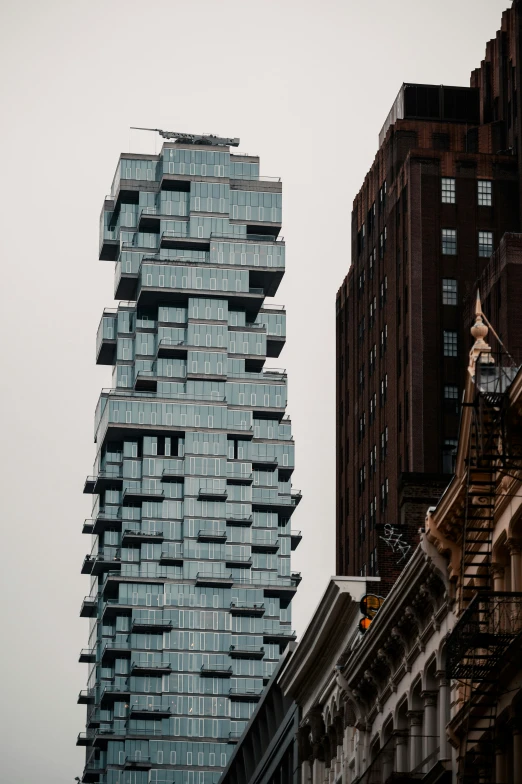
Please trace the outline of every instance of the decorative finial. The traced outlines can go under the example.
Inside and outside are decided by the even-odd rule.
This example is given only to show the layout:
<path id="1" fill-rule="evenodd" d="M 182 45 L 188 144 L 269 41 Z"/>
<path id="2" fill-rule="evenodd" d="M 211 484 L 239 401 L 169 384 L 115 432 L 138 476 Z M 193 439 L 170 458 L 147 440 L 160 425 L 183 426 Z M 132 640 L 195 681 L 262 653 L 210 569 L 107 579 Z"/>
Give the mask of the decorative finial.
<path id="1" fill-rule="evenodd" d="M 480 292 L 477 288 L 477 294 L 475 308 L 475 321 L 470 331 L 475 340 L 474 344 L 470 351 L 470 360 L 468 370 L 471 376 L 475 376 L 475 367 L 477 360 L 484 364 L 493 364 L 494 360 L 491 354 L 491 348 L 485 340 L 488 334 L 489 330 L 483 319 L 483 315 L 480 296 Z"/>

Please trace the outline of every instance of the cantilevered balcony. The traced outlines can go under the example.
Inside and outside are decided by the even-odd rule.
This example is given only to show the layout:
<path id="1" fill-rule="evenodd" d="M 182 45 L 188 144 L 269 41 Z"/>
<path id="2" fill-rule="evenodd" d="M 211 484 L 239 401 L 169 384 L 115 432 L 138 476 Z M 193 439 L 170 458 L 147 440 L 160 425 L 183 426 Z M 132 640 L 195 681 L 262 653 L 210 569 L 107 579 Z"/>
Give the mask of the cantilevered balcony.
<path id="1" fill-rule="evenodd" d="M 102 316 L 97 333 L 96 348 L 96 363 L 100 365 L 113 365 L 116 357 L 117 337 L 117 309 L 105 309 Z"/>
<path id="2" fill-rule="evenodd" d="M 101 655 L 101 660 L 103 664 L 113 661 L 116 659 L 129 658 L 131 654 L 130 642 L 116 641 L 106 641 L 102 648 Z"/>
<path id="3" fill-rule="evenodd" d="M 89 649 L 82 649 L 79 656 L 79 663 L 95 663 L 96 659 L 96 650 L 94 647 Z"/>
<path id="4" fill-rule="evenodd" d="M 115 228 L 112 229 L 107 226 L 103 226 L 100 233 L 99 258 L 101 260 L 115 261 L 117 259 L 120 247 L 120 242 Z"/>
<path id="5" fill-rule="evenodd" d="M 225 562 L 228 567 L 238 567 L 251 568 L 252 564 L 252 558 L 250 555 L 246 555 L 230 553 L 225 553 Z"/>
<path id="6" fill-rule="evenodd" d="M 171 714 L 171 710 L 169 706 L 153 705 L 131 705 L 129 713 L 130 718 L 134 718 L 141 717 L 145 719 L 168 718 Z"/>
<path id="7" fill-rule="evenodd" d="M 161 543 L 164 539 L 163 531 L 157 531 L 143 530 L 140 525 L 135 528 L 129 529 L 130 528 L 125 528 L 122 533 L 122 546 L 127 546 L 144 542 L 148 542 Z"/>
<path id="8" fill-rule="evenodd" d="M 227 499 L 228 493 L 226 489 L 218 488 L 200 488 L 198 492 L 198 500 L 219 500 L 223 501 Z"/>
<path id="9" fill-rule="evenodd" d="M 253 516 L 250 514 L 227 514 L 226 521 L 228 524 L 236 526 L 250 526 L 253 522 Z"/>
<path id="10" fill-rule="evenodd" d="M 265 654 L 265 648 L 255 645 L 240 644 L 238 645 L 230 645 L 229 650 L 229 654 L 231 658 L 237 658 L 260 659 L 264 658 Z"/>
<path id="11" fill-rule="evenodd" d="M 100 704 L 109 704 L 116 701 L 124 701 L 130 698 L 130 691 L 128 685 L 117 685 L 113 683 L 107 683 L 103 688 L 100 697 Z"/>
<path id="12" fill-rule="evenodd" d="M 162 217 L 170 219 L 178 216 L 162 216 L 159 208 L 155 206 L 145 206 L 140 208 L 138 215 L 137 227 L 138 232 L 145 233 L 150 232 L 159 233 L 160 225 L 160 221 Z"/>
<path id="13" fill-rule="evenodd" d="M 164 337 L 159 341 L 156 354 L 156 358 L 167 358 L 171 357 L 178 358 L 182 358 L 186 357 L 188 349 L 186 339 L 179 339 Z"/>
<path id="14" fill-rule="evenodd" d="M 276 535 L 266 533 L 256 532 L 252 531 L 252 552 L 276 553 L 279 549 L 279 541 Z"/>
<path id="15" fill-rule="evenodd" d="M 136 609 L 134 605 L 126 605 L 122 604 L 116 599 L 109 599 L 102 604 L 101 613 L 102 620 L 106 625 L 110 625 L 114 622 L 114 618 L 118 615 L 131 615 L 132 611 Z"/>
<path id="16" fill-rule="evenodd" d="M 121 561 L 119 553 L 115 548 L 108 548 L 110 552 L 106 553 L 102 551 L 86 556 L 83 563 L 81 573 L 97 576 L 105 572 L 121 568 Z"/>
<path id="17" fill-rule="evenodd" d="M 152 675 L 169 674 L 172 669 L 170 662 L 167 660 L 156 660 L 138 659 L 131 662 L 131 675 L 145 675 L 149 674 Z"/>
<path id="18" fill-rule="evenodd" d="M 136 296 L 136 292 L 138 284 L 139 272 L 139 267 L 133 263 L 128 263 L 121 260 L 116 263 L 115 272 L 114 295 L 115 300 L 134 300 Z"/>
<path id="19" fill-rule="evenodd" d="M 126 757 L 123 765 L 123 769 L 126 770 L 147 771 L 152 769 L 153 764 L 150 757 L 140 756 L 137 753 Z M 160 717 L 160 715 L 154 712 L 154 716 Z M 132 715 L 132 708 L 131 713 Z"/>
<path id="20" fill-rule="evenodd" d="M 227 541 L 227 533 L 225 528 L 215 527 L 207 527 L 209 528 L 199 529 L 197 536 L 197 540 L 200 542 L 212 542 L 223 543 Z"/>
<path id="21" fill-rule="evenodd" d="M 76 745 L 85 747 L 94 745 L 93 743 L 95 732 L 93 729 L 83 732 L 79 733 L 77 737 Z"/>
<path id="22" fill-rule="evenodd" d="M 85 519 L 83 524 L 82 531 L 83 534 L 93 534 L 94 528 L 94 519 L 90 518 L 86 519 Z"/>
<path id="23" fill-rule="evenodd" d="M 278 461 L 277 457 L 258 457 L 252 457 L 252 467 L 257 470 L 275 470 L 278 465 Z"/>
<path id="24" fill-rule="evenodd" d="M 196 585 L 212 587 L 214 586 L 232 587 L 234 580 L 232 574 L 224 575 L 226 574 L 217 575 L 210 572 L 199 572 L 196 576 Z"/>
<path id="25" fill-rule="evenodd" d="M 294 551 L 298 546 L 302 539 L 302 535 L 300 531 L 291 531 L 290 538 L 291 536 L 291 550 Z"/>
<path id="26" fill-rule="evenodd" d="M 148 487 L 142 484 L 134 487 L 128 487 L 123 490 L 122 502 L 127 505 L 137 503 L 141 503 L 147 501 L 163 500 L 164 496 L 164 491 L 162 487 Z"/>
<path id="27" fill-rule="evenodd" d="M 171 618 L 149 613 L 142 616 L 136 617 L 132 620 L 131 632 L 134 633 L 158 632 L 169 631 L 173 628 L 173 622 Z"/>
<path id="28" fill-rule="evenodd" d="M 121 509 L 111 507 L 107 507 L 107 509 L 100 509 L 96 517 L 89 520 L 85 520 L 84 525 L 84 533 L 88 532 L 98 535 L 109 529 L 107 528 L 113 529 L 121 527 L 122 522 L 121 513 Z M 85 531 L 86 528 L 93 528 L 89 531 Z"/>
<path id="29" fill-rule="evenodd" d="M 97 608 L 97 604 L 98 600 L 96 596 L 86 596 L 83 601 L 80 612 L 80 617 L 85 618 L 85 617 L 90 618 L 96 616 Z"/>
<path id="30" fill-rule="evenodd" d="M 252 617 L 262 617 L 265 613 L 265 607 L 264 603 L 258 603 L 239 600 L 233 600 L 230 604 L 230 611 L 232 615 Z"/>
<path id="31" fill-rule="evenodd" d="M 200 677 L 220 677 L 225 678 L 229 677 L 233 674 L 233 670 L 230 665 L 222 664 L 216 664 L 210 663 L 202 666 L 200 670 Z"/>
<path id="32" fill-rule="evenodd" d="M 259 487 L 257 494 L 255 492 L 252 499 L 252 507 L 256 509 L 263 510 L 277 511 L 284 514 L 291 515 L 299 503 L 302 497 L 301 491 L 294 491 L 291 493 L 278 493 L 272 492 L 264 494 Z"/>
<path id="33" fill-rule="evenodd" d="M 296 634 L 293 630 L 282 627 L 268 628 L 263 631 L 263 641 L 266 643 L 271 643 L 286 644 L 289 642 L 296 640 Z"/>
<path id="34" fill-rule="evenodd" d="M 185 468 L 184 467 L 184 461 L 180 460 L 177 464 L 172 462 L 169 466 L 163 469 L 162 476 L 162 481 L 179 481 L 184 479 Z"/>
<path id="35" fill-rule="evenodd" d="M 253 481 L 253 472 L 243 472 L 235 470 L 230 470 L 230 465 L 227 469 L 227 474 L 226 479 L 228 484 L 235 485 L 251 485 Z"/>
<path id="36" fill-rule="evenodd" d="M 136 375 L 134 382 L 134 389 L 137 391 L 148 391 L 154 393 L 157 391 L 157 374 L 155 370 L 140 370 Z"/>
<path id="37" fill-rule="evenodd" d="M 80 691 L 78 696 L 77 703 L 84 705 L 94 704 L 95 696 L 95 690 L 91 688 L 91 689 L 84 690 Z"/>
<path id="38" fill-rule="evenodd" d="M 85 765 L 82 779 L 82 783 L 89 784 L 92 782 L 98 782 L 99 778 L 102 773 L 104 769 L 104 765 L 101 759 L 92 758 L 87 760 Z"/>
<path id="39" fill-rule="evenodd" d="M 259 700 L 263 692 L 255 689 L 241 688 L 231 688 L 228 693 L 231 700 L 236 701 L 243 701 L 254 702 Z"/>
<path id="40" fill-rule="evenodd" d="M 297 589 L 297 585 L 301 578 L 285 577 L 279 576 L 273 580 L 263 580 L 263 587 L 266 596 L 275 596 L 281 598 L 291 599 Z"/>
<path id="41" fill-rule="evenodd" d="M 160 237 L 160 248 L 168 248 L 192 250 L 199 250 L 208 251 L 210 248 L 210 238 L 206 237 L 192 237 L 188 235 L 189 225 L 187 220 L 187 227 L 185 231 L 171 230 L 164 230 Z M 172 216 L 179 220 L 183 220 L 182 216 Z"/>
<path id="42" fill-rule="evenodd" d="M 183 547 L 181 543 L 170 543 L 164 542 L 162 548 L 160 555 L 160 563 L 165 564 L 179 564 L 183 562 Z"/>
<path id="43" fill-rule="evenodd" d="M 122 478 L 122 466 L 114 466 L 113 468 L 100 471 L 96 476 L 89 476 L 86 478 L 83 492 L 87 494 L 99 494 L 108 488 L 115 489 L 121 488 L 123 479 Z"/>

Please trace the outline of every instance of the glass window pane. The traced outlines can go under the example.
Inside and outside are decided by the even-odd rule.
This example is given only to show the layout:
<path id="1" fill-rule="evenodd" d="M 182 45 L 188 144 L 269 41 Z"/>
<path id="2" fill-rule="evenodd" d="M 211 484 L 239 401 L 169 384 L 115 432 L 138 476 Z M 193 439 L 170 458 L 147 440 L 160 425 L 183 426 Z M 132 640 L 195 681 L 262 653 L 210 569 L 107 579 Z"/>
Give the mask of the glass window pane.
<path id="1" fill-rule="evenodd" d="M 443 177 L 441 181 L 441 197 L 443 203 L 455 203 L 456 200 L 455 195 L 456 190 L 455 187 L 455 178 L 449 178 Z"/>
<path id="2" fill-rule="evenodd" d="M 445 255 L 457 255 L 457 234 L 456 229 L 442 229 L 442 253 Z"/>

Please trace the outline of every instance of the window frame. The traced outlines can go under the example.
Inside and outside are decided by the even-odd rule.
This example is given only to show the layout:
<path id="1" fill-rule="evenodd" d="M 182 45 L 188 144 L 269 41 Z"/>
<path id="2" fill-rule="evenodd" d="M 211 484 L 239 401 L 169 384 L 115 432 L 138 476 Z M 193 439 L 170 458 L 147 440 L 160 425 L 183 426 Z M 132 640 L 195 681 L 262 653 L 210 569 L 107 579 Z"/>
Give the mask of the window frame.
<path id="1" fill-rule="evenodd" d="M 450 204 L 456 204 L 456 178 L 452 177 L 441 177 L 441 203 Z"/>

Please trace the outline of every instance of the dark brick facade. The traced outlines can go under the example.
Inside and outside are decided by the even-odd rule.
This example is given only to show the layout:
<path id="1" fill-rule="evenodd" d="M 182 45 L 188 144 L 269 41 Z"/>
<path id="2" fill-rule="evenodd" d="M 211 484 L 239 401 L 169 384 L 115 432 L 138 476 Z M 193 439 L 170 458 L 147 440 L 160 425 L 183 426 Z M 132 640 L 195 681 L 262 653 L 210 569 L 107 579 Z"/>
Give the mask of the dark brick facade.
<path id="1" fill-rule="evenodd" d="M 460 406 L 470 344 L 469 319 L 464 317 L 490 258 L 479 245 L 479 232 L 487 232 L 500 261 L 504 252 L 501 240 L 506 232 L 520 232 L 520 171 L 516 153 L 522 140 L 517 102 L 520 81 L 519 55 L 522 0 L 502 16 L 502 29 L 487 47 L 486 59 L 472 75 L 470 89 L 405 85 L 381 133 L 382 143 L 353 206 L 351 266 L 337 297 L 337 574 L 378 574 L 387 593 L 407 560 L 402 554 L 415 544 L 427 507 L 436 503 L 451 477 L 452 445 L 458 437 Z M 518 352 L 522 347 L 512 335 L 522 321 L 522 309 L 512 304 L 522 290 L 522 246 L 516 237 L 509 246 L 521 261 L 513 262 L 499 284 L 484 294 L 498 314 L 509 301 L 499 326 Z M 456 231 L 455 254 L 448 254 L 442 243 L 443 229 Z M 454 203 L 443 202 L 442 177 L 454 181 Z M 480 204 L 478 181 L 491 183 L 491 205 Z M 443 300 L 443 281 L 457 287 L 456 305 Z"/>

